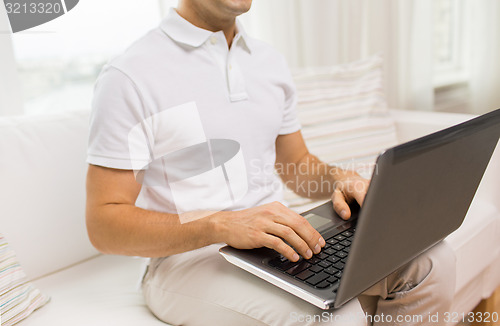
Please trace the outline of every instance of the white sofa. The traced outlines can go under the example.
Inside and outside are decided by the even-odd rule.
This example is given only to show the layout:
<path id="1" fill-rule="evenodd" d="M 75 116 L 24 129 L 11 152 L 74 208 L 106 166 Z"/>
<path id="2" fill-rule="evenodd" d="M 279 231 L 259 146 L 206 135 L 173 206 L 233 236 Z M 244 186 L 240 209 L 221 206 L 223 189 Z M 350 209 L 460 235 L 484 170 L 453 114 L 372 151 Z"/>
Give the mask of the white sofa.
<path id="1" fill-rule="evenodd" d="M 85 199 L 86 152 L 88 113 L 79 111 L 42 116 L 29 116 L 0 119 L 0 171 L 2 183 L 0 188 L 1 208 L 1 231 L 11 244 L 30 279 L 34 281 L 35 285 L 52 298 L 50 302 L 20 324 L 25 326 L 57 325 L 166 325 L 154 318 L 145 305 L 139 287 L 140 280 L 145 264 L 145 259 L 139 258 L 101 255 L 91 245 L 87 236 L 84 217 Z M 500 284 L 500 150 L 497 148 L 465 221 L 461 228 L 446 239 L 455 250 L 457 257 L 457 274 L 456 297 L 453 309 L 458 312 L 467 312 L 473 309 L 482 298 L 487 298 Z M 390 111 L 396 122 L 399 141 L 406 141 L 467 119 L 472 117 L 467 115 L 400 111 Z"/>

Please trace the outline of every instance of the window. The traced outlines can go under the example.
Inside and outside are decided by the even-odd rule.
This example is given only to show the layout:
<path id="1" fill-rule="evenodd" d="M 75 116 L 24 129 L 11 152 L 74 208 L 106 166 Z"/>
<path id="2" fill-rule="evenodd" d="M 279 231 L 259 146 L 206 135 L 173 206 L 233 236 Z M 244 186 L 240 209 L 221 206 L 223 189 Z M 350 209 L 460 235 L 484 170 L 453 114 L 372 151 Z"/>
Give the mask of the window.
<path id="1" fill-rule="evenodd" d="M 134 0 L 87 0 L 79 2 L 77 6 L 66 14 L 50 22 L 23 32 L 13 34 L 12 39 L 24 101 L 24 109 L 26 113 L 41 113 L 90 108 L 94 83 L 103 65 L 114 56 L 122 52 L 134 41 L 153 28 L 157 27 L 165 10 L 178 2 L 173 0 L 138 1 Z"/>
<path id="2" fill-rule="evenodd" d="M 468 77 L 467 65 L 466 63 L 467 49 L 466 45 L 467 41 L 466 26 L 467 22 L 466 17 L 466 2 L 463 0 L 433 0 L 434 20 L 434 83 L 436 87 L 442 87 L 465 82 Z"/>

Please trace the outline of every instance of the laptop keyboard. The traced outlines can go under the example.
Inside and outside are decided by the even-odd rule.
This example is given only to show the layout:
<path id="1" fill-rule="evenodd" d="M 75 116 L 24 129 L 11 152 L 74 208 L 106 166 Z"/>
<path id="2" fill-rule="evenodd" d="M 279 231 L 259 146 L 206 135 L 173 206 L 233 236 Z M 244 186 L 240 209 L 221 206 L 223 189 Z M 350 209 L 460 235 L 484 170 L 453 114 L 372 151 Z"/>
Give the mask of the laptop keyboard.
<path id="1" fill-rule="evenodd" d="M 334 287 L 334 291 L 338 286 L 347 257 L 350 249 L 351 241 L 355 231 L 355 226 L 326 239 L 326 244 L 320 253 L 307 260 L 302 258 L 296 262 L 292 262 L 281 255 L 272 259 L 267 264 L 314 288 L 323 289 Z"/>

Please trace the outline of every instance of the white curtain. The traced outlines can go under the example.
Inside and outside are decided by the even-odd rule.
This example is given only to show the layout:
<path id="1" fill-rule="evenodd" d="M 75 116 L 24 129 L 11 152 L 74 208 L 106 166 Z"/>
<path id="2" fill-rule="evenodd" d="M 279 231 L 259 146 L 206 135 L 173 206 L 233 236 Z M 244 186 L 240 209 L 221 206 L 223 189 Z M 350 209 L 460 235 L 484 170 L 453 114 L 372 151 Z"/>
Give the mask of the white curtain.
<path id="1" fill-rule="evenodd" d="M 469 0 L 467 4 L 470 11 L 469 23 L 470 27 L 470 49 L 469 60 L 471 104 L 471 111 L 478 114 L 500 108 L 500 1 L 496 0 Z"/>
<path id="2" fill-rule="evenodd" d="M 13 115 L 19 115 L 23 113 L 23 106 L 19 80 L 17 74 L 10 34 L 10 28 L 8 18 L 3 3 L 0 3 L 0 116 Z"/>
<path id="3" fill-rule="evenodd" d="M 433 110 L 433 102 L 432 32 L 432 0 L 272 0 L 254 0 L 252 10 L 241 18 L 249 33 L 272 44 L 287 57 L 290 65 L 296 67 L 333 65 L 360 59 L 375 53 L 383 53 L 385 60 L 385 86 L 389 106 L 393 108 L 427 110 Z"/>

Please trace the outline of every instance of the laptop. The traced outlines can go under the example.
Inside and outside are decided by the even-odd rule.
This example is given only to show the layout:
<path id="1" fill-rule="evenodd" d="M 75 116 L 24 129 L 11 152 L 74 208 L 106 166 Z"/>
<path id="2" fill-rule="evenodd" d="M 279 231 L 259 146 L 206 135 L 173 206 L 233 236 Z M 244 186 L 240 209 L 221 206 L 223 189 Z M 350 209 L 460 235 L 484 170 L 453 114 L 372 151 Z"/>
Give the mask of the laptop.
<path id="1" fill-rule="evenodd" d="M 416 257 L 435 245 L 459 227 L 464 219 L 500 136 L 500 109 L 457 125 L 389 149 L 379 155 L 362 208 L 353 206 L 352 218 L 345 222 L 333 210 L 331 201 L 301 214 L 318 230 L 327 243 L 320 253 L 307 260 L 302 258 L 297 262 L 291 262 L 272 249 L 264 248 L 241 250 L 224 245 L 219 252 L 231 263 L 322 309 L 338 308 Z"/>

